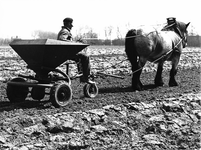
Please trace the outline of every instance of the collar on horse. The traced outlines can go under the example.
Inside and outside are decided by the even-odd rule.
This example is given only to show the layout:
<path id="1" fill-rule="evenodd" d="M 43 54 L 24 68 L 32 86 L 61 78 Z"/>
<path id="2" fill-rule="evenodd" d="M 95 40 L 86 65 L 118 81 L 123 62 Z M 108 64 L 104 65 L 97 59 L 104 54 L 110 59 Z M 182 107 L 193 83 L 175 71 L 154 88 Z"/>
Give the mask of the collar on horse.
<path id="1" fill-rule="evenodd" d="M 172 22 L 172 23 L 165 26 L 162 30 L 162 31 L 173 30 L 181 39 L 180 43 L 181 41 L 184 46 L 185 44 L 185 37 L 186 36 L 182 35 L 181 31 L 178 26 L 178 24 L 175 20 L 175 22 Z"/>
<path id="2" fill-rule="evenodd" d="M 185 38 L 182 34 L 181 31 L 178 26 L 179 26 L 179 23 L 175 20 L 177 19 L 173 17 L 169 17 L 168 19 L 167 17 L 167 25 L 161 30 L 166 30 L 171 29 L 169 30 L 173 29 L 175 32 L 175 34 L 176 32 L 183 41 Z"/>
<path id="3" fill-rule="evenodd" d="M 178 24 L 175 28 L 175 32 L 178 34 L 181 39 L 181 41 L 184 48 L 185 46 L 186 40 L 184 35 L 182 34 L 180 29 L 178 28 Z"/>
<path id="4" fill-rule="evenodd" d="M 163 31 L 167 31 L 169 28 L 171 30 L 172 28 L 175 32 L 176 33 L 177 33 L 181 39 L 184 39 L 184 37 L 181 32 L 179 28 L 178 29 L 178 25 L 175 21 L 175 23 L 169 24 L 165 26 L 162 30 Z"/>

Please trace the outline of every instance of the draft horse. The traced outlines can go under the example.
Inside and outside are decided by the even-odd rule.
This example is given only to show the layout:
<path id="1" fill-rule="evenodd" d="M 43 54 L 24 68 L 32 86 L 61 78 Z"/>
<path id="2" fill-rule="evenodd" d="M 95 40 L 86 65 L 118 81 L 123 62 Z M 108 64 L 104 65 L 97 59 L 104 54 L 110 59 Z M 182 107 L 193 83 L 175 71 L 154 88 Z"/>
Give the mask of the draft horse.
<path id="1" fill-rule="evenodd" d="M 162 73 L 163 69 L 163 65 L 165 61 L 171 61 L 172 65 L 170 72 L 169 86 L 177 86 L 178 84 L 175 79 L 175 77 L 182 50 L 187 44 L 187 27 L 189 26 L 190 22 L 186 24 L 178 21 L 174 18 L 167 18 L 168 23 L 162 30 L 158 31 L 146 32 L 141 29 L 132 29 L 127 32 L 125 40 L 125 51 L 129 61 L 130 61 L 132 69 L 132 86 L 133 90 L 143 90 L 143 85 L 140 80 L 140 76 L 143 68 L 147 61 L 153 62 L 158 64 L 157 70 L 154 82 L 155 82 L 155 86 L 163 86 Z"/>

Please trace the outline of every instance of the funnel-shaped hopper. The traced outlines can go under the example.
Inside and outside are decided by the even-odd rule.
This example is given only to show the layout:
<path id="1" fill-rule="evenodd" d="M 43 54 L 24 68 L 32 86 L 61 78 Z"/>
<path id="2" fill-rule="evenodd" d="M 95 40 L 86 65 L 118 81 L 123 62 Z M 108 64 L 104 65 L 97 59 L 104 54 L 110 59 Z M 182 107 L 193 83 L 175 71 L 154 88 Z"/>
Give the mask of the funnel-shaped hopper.
<path id="1" fill-rule="evenodd" d="M 27 63 L 29 68 L 36 72 L 36 71 L 40 71 L 40 68 L 44 67 L 53 68 L 53 69 L 57 67 L 63 63 L 67 60 L 74 58 L 77 53 L 81 51 L 88 46 L 90 45 L 86 44 L 85 44 L 73 42 L 59 41 L 61 40 L 46 39 L 26 40 L 18 40 L 18 39 L 11 42 L 10 45 L 19 56 Z"/>

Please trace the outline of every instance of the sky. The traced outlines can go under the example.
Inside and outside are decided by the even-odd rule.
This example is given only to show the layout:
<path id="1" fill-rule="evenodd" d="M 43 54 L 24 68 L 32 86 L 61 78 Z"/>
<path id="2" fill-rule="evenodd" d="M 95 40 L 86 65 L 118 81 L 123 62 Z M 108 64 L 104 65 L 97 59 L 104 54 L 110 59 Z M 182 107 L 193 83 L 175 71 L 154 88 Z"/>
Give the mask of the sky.
<path id="1" fill-rule="evenodd" d="M 174 17 L 178 20 L 186 23 L 191 22 L 190 30 L 194 30 L 201 35 L 201 23 L 200 14 L 201 0 L 0 0 L 0 38 L 9 38 L 18 36 L 20 38 L 27 38 L 25 39 L 33 38 L 34 31 L 39 30 L 58 33 L 63 23 L 63 19 L 67 17 L 73 18 L 73 26 L 72 33 L 76 34 L 87 28 L 92 28 L 93 31 L 98 34 L 99 38 L 104 38 L 106 29 L 111 26 L 113 29 L 112 31 L 115 35 L 118 26 L 123 38 L 128 30 L 129 29 L 141 26 L 148 26 L 161 25 L 166 23 L 166 18 L 170 17 Z"/>

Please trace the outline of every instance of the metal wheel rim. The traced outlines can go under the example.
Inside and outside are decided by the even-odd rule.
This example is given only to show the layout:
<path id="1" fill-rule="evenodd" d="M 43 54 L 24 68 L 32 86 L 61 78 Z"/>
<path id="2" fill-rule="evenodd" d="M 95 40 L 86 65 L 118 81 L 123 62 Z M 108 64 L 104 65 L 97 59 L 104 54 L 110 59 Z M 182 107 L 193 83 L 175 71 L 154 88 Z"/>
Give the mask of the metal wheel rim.
<path id="1" fill-rule="evenodd" d="M 94 84 L 88 84 L 86 85 L 85 86 L 85 90 L 86 96 L 93 98 L 97 96 L 96 95 L 98 94 L 98 89 L 96 85 Z"/>
<path id="2" fill-rule="evenodd" d="M 69 88 L 68 90 L 66 87 L 62 87 L 58 89 L 57 94 L 58 95 L 54 95 L 57 97 L 58 101 L 58 103 L 63 104 L 68 101 L 69 101 L 70 95 L 69 93 L 71 92 Z"/>

